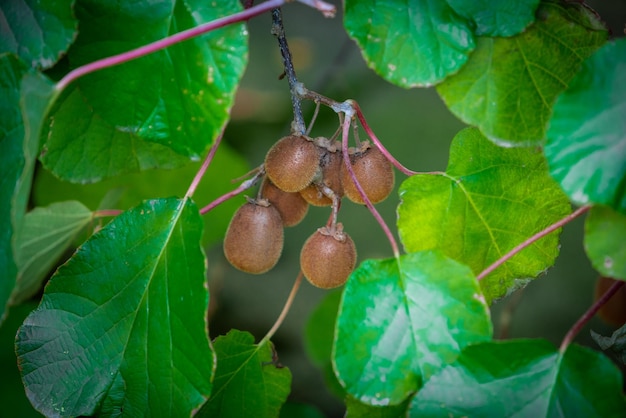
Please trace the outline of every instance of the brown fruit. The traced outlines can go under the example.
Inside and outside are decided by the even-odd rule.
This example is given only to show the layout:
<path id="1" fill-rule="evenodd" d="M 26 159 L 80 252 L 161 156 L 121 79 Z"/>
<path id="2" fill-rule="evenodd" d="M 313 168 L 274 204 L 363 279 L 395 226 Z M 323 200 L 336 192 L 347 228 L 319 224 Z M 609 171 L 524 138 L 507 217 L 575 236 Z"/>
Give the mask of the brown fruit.
<path id="1" fill-rule="evenodd" d="M 296 225 L 302 221 L 308 212 L 308 204 L 302 196 L 298 193 L 293 193 L 285 192 L 277 187 L 267 178 L 263 181 L 261 195 L 268 200 L 279 212 L 284 226 L 288 227 Z"/>
<path id="2" fill-rule="evenodd" d="M 310 140 L 303 136 L 290 135 L 281 139 L 270 148 L 265 159 L 265 170 L 269 178 L 277 187 L 286 192 L 297 192 L 303 189 L 309 185 L 318 171 L 319 167 L 319 154 L 318 147 Z"/>
<path id="3" fill-rule="evenodd" d="M 280 257 L 283 246 L 283 222 L 277 209 L 264 199 L 251 200 L 238 209 L 231 220 L 226 233 L 223 245 L 225 257 L 234 267 L 247 273 L 260 274 L 270 270 L 277 262 Z"/>
<path id="4" fill-rule="evenodd" d="M 380 151 L 377 147 L 370 147 L 362 151 L 356 152 L 350 156 L 351 164 L 357 179 L 368 197 L 373 204 L 380 202 L 387 198 L 393 189 L 394 185 L 394 172 L 391 164 Z M 359 204 L 364 204 L 363 200 L 351 178 L 346 166 L 342 164 L 342 182 L 345 195 L 352 201 Z"/>
<path id="5" fill-rule="evenodd" d="M 335 288 L 344 284 L 356 265 L 356 249 L 354 243 L 348 234 L 343 232 L 341 224 L 337 224 L 336 228 L 328 227 L 319 228 L 314 234 L 307 239 L 301 251 L 300 260 L 301 269 L 304 275 L 312 285 L 325 289 Z"/>
<path id="6" fill-rule="evenodd" d="M 343 195 L 343 188 L 341 178 L 341 166 L 343 163 L 342 153 L 339 151 L 330 151 L 325 149 L 321 149 L 320 160 L 319 164 L 322 174 L 320 184 L 325 186 L 334 192 L 337 197 L 341 198 Z M 316 206 L 330 206 L 332 203 L 332 199 L 325 195 L 316 183 L 313 183 L 299 193 L 310 204 Z"/>
<path id="7" fill-rule="evenodd" d="M 607 323 L 617 327 L 624 325 L 626 322 L 626 286 L 622 286 L 598 311 L 598 316 Z M 601 276 L 597 279 L 595 288 L 594 301 L 597 301 L 615 282 L 616 280 Z"/>

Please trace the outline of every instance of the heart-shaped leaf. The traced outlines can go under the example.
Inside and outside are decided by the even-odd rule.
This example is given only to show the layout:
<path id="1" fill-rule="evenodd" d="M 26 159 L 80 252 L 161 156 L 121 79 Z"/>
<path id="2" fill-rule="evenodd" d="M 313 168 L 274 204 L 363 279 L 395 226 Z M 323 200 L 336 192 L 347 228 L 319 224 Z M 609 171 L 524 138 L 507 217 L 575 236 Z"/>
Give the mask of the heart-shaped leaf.
<path id="1" fill-rule="evenodd" d="M 446 173 L 416 175 L 405 180 L 400 189 L 401 204 L 398 209 L 398 229 L 405 249 L 409 252 L 431 249 L 439 249 L 452 258 L 468 265 L 477 274 L 529 237 L 571 213 L 569 201 L 548 173 L 546 164 L 540 150 L 529 148 L 504 148 L 491 143 L 475 128 L 466 128 L 455 137 L 450 149 L 450 159 Z M 490 302 L 526 284 L 553 264 L 558 253 L 558 233 L 553 233 L 523 250 L 480 282 L 486 299 Z"/>
<path id="2" fill-rule="evenodd" d="M 208 293 L 205 282 L 205 258 L 200 245 L 202 221 L 195 206 L 187 200 L 168 199 L 147 201 L 117 217 L 80 247 L 71 259 L 50 279 L 39 307 L 29 315 L 18 331 L 16 350 L 26 392 L 34 407 L 46 416 L 111 415 L 123 415 L 187 416 L 209 397 L 214 369 L 214 356 L 207 334 Z"/>
<path id="3" fill-rule="evenodd" d="M 584 243 L 586 252 L 592 263 L 595 269 L 603 275 L 610 278 L 626 280 L 626 215 L 617 212 L 609 208 L 603 207 L 593 207 L 585 222 L 585 234 Z"/>
<path id="4" fill-rule="evenodd" d="M 545 153 L 550 168 L 550 172 L 573 202 L 580 204 L 594 203 L 609 206 L 626 215 L 626 129 L 626 56 L 626 39 L 620 39 L 606 45 L 584 63 L 583 68 L 572 81 L 567 89 L 558 99 L 555 105 L 548 132 Z"/>
<path id="5" fill-rule="evenodd" d="M 474 34 L 482 36 L 512 36 L 518 34 L 534 21 L 536 8 L 539 4 L 539 0 L 446 0 L 449 5 L 460 15 L 474 22 L 475 27 Z"/>
<path id="6" fill-rule="evenodd" d="M 349 394 L 362 402 L 378 406 L 399 404 L 421 387 L 422 382 L 454 359 L 467 344 L 491 339 L 492 329 L 489 312 L 478 283 L 468 267 L 450 259 L 437 252 L 427 251 L 385 260 L 366 260 L 351 275 L 345 287 L 338 315 L 333 352 L 333 362 L 338 378 Z"/>

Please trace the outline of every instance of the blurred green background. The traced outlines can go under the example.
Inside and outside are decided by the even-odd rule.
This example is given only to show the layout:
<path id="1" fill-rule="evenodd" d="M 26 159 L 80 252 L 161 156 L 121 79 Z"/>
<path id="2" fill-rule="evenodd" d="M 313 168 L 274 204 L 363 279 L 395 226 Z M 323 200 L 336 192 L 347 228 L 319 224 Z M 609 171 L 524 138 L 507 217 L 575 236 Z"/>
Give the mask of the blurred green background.
<path id="1" fill-rule="evenodd" d="M 283 8 L 285 28 L 299 80 L 311 89 L 339 101 L 351 98 L 359 103 L 370 125 L 390 152 L 409 168 L 419 171 L 444 170 L 447 164 L 449 145 L 453 137 L 464 125 L 447 110 L 433 89 L 404 90 L 387 83 L 367 68 L 356 47 L 343 30 L 341 13 L 331 20 L 301 4 L 291 4 Z M 267 151 L 276 140 L 289 133 L 292 116 L 287 80 L 280 80 L 282 62 L 275 38 L 270 34 L 271 18 L 267 15 L 250 20 L 250 62 L 240 88 L 224 140 L 227 147 L 217 150 L 217 163 L 204 180 L 205 194 L 196 195 L 200 207 L 235 185 L 223 181 L 216 192 L 214 178 L 228 176 L 234 178 L 245 174 L 248 169 L 261 164 Z M 241 196 L 205 218 L 207 225 L 207 251 L 211 295 L 210 332 L 212 339 L 232 328 L 249 331 L 260 339 L 272 325 L 281 310 L 297 274 L 300 249 L 307 237 L 326 222 L 331 209 L 312 207 L 303 223 L 285 231 L 285 246 L 282 258 L 274 269 L 265 275 L 253 276 L 236 271 L 224 259 L 218 239 L 234 209 L 246 200 Z M 542 337 L 558 344 L 569 328 L 592 302 L 596 275 L 586 258 L 582 244 L 583 219 L 566 226 L 562 234 L 561 253 L 554 268 L 523 290 L 494 304 L 492 311 L 496 336 L 521 337 Z M 328 293 L 303 282 L 289 315 L 273 339 L 281 362 L 293 372 L 291 401 L 315 405 L 324 416 L 339 417 L 345 413 L 343 402 L 328 390 L 322 373 L 307 356 L 303 341 L 304 330 L 310 314 Z M 11 309 L 9 320 L 0 329 L 0 403 L 5 406 L 0 417 L 22 417 L 39 416 L 29 405 L 21 385 L 12 348 L 17 327 L 37 302 Z M 391 248 L 380 228 L 365 208 L 346 201 L 338 214 L 340 220 L 357 245 L 359 262 L 367 258 L 391 257 Z M 33 202 L 41 205 L 79 195 L 85 190 L 56 182 L 39 169 Z M 615 36 L 623 36 L 626 23 L 626 1 L 596 1 L 588 2 L 606 20 Z M 338 125 L 337 115 L 327 109 L 322 109 L 311 136 L 332 136 Z M 589 335 L 589 328 L 606 335 L 614 329 L 595 318 L 578 336 L 577 342 L 596 347 Z M 153 177 L 149 177 L 154 197 L 185 191 L 188 181 L 172 186 L 162 184 Z M 397 193 L 377 206 L 387 223 L 395 230 L 395 210 L 398 203 Z M 86 192 L 94 207 L 109 187 L 122 187 L 132 180 L 124 179 L 100 189 L 94 185 Z M 305 102 L 305 119 L 312 116 L 314 105 Z M 396 188 L 405 178 L 397 172 Z M 175 178 L 187 178 L 194 173 L 190 171 Z M 502 328 L 502 318 L 509 318 L 510 322 Z"/>

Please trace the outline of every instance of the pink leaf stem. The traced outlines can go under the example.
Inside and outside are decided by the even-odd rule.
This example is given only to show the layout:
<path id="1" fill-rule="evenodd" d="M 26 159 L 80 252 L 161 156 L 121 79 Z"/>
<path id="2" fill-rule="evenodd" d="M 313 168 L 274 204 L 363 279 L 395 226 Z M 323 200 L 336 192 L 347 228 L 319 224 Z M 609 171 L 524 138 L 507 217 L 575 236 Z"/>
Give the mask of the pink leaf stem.
<path id="1" fill-rule="evenodd" d="M 205 160 L 200 168 L 194 177 L 185 195 L 185 198 L 191 197 L 195 192 L 196 189 L 209 166 L 221 142 L 223 135 L 224 130 L 222 130 L 217 137 L 214 142 L 209 151 Z"/>

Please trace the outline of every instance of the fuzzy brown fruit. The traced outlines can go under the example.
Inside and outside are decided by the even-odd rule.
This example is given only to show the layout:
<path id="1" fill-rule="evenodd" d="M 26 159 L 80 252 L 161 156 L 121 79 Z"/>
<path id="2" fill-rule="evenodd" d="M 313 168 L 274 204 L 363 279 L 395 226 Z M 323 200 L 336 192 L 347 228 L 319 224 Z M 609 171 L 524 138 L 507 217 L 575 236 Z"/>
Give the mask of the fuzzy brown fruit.
<path id="1" fill-rule="evenodd" d="M 387 198 L 392 191 L 394 186 L 394 173 L 392 165 L 389 161 L 380 151 L 377 147 L 370 147 L 362 151 L 358 151 L 350 156 L 351 165 L 354 171 L 357 180 L 364 190 L 366 195 L 373 204 L 379 203 Z M 345 195 L 352 201 L 359 204 L 364 204 L 364 201 L 352 180 L 346 167 L 342 164 L 342 181 Z"/>
<path id="2" fill-rule="evenodd" d="M 264 199 L 251 200 L 238 209 L 231 220 L 226 233 L 223 246 L 225 257 L 234 267 L 242 271 L 253 274 L 261 274 L 268 271 L 277 263 L 282 251 L 284 238 L 283 229 L 283 222 L 277 209 Z"/>
<path id="3" fill-rule="evenodd" d="M 600 318 L 609 324 L 618 327 L 623 325 L 626 321 L 626 287 L 622 286 L 599 310 L 597 313 Z M 596 282 L 594 294 L 594 301 L 597 301 L 615 282 L 616 280 L 601 276 L 599 276 Z"/>
<path id="4" fill-rule="evenodd" d="M 311 284 L 320 288 L 329 289 L 341 286 L 345 283 L 356 265 L 356 249 L 354 243 L 348 234 L 343 232 L 341 224 L 337 224 L 337 228 L 329 227 L 319 228 L 314 234 L 307 239 L 301 251 L 300 262 L 301 269 L 304 275 Z"/>
<path id="5" fill-rule="evenodd" d="M 263 181 L 261 195 L 268 200 L 279 212 L 284 226 L 289 227 L 296 225 L 302 221 L 307 214 L 309 205 L 305 199 L 298 193 L 293 193 L 285 192 L 277 187 L 267 178 Z"/>
<path id="6" fill-rule="evenodd" d="M 319 167 L 319 153 L 318 148 L 309 138 L 302 136 L 291 135 L 283 138 L 273 145 L 267 153 L 264 164 L 266 173 L 270 179 L 277 187 L 286 192 L 299 192 L 309 185 L 318 171 Z"/>
<path id="7" fill-rule="evenodd" d="M 321 190 L 320 185 L 329 188 L 339 199 L 344 195 L 341 176 L 341 166 L 343 163 L 342 153 L 339 151 L 330 151 L 325 149 L 321 149 L 319 165 L 322 173 L 320 184 L 313 183 L 300 192 L 303 198 L 310 204 L 316 206 L 330 206 L 332 203 L 332 199 L 325 195 Z"/>

